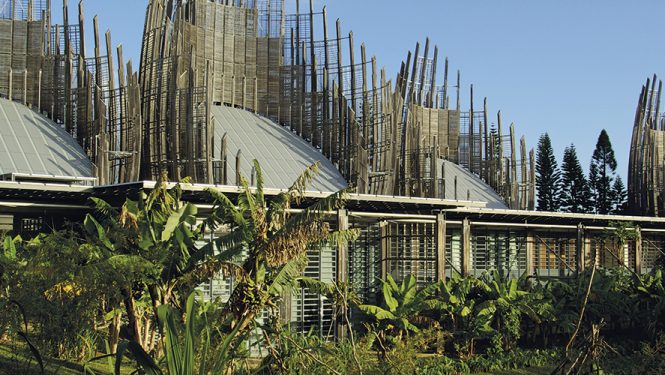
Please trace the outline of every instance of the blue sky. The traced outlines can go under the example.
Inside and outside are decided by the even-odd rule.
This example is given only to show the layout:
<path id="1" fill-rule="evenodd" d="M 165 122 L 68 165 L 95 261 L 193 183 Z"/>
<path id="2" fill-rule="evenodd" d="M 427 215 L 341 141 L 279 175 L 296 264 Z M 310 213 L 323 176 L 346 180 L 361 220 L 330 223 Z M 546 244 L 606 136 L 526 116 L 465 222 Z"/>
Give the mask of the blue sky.
<path id="1" fill-rule="evenodd" d="M 562 0 L 552 1 L 516 0 L 425 0 L 411 1 L 379 0 L 315 0 L 315 10 L 327 6 L 330 25 L 337 17 L 342 20 L 343 32 L 353 31 L 357 45 L 364 41 L 369 55 L 376 55 L 379 65 L 385 67 L 390 77 L 394 77 L 408 51 L 428 36 L 439 47 L 440 55 L 449 56 L 452 72 L 460 69 L 462 73 L 463 103 L 468 103 L 468 85 L 473 84 L 478 104 L 487 96 L 492 119 L 501 109 L 504 123 L 515 122 L 517 133 L 526 135 L 528 147 L 535 147 L 539 136 L 545 132 L 549 132 L 559 164 L 565 147 L 571 143 L 576 145 L 583 167 L 587 169 L 599 133 L 604 127 L 608 132 L 619 161 L 619 173 L 625 178 L 633 119 L 641 86 L 650 75 L 663 72 L 662 66 L 665 62 L 665 49 L 661 44 L 664 29 L 660 20 L 665 13 L 665 0 L 622 1 L 618 0 Z M 113 1 L 84 1 L 87 22 L 91 31 L 92 16 L 98 13 L 101 31 L 111 28 L 114 44 L 123 43 L 126 58 L 138 59 L 146 1 L 117 0 Z M 308 10 L 308 0 L 302 0 L 301 9 Z M 69 1 L 73 12 L 77 2 Z M 55 11 L 54 18 L 60 18 L 60 11 Z"/>

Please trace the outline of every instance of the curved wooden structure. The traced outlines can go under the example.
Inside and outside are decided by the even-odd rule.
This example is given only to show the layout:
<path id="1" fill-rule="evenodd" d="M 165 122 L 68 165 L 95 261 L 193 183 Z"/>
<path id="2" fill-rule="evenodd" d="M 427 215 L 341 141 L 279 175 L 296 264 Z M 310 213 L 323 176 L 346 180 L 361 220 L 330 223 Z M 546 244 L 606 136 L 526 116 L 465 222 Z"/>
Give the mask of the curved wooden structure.
<path id="1" fill-rule="evenodd" d="M 428 40 L 408 54 L 394 82 L 387 79 L 385 70 L 379 70 L 376 58 L 367 56 L 364 44 L 357 48 L 353 33 L 343 33 L 340 20 L 331 28 L 325 9 L 315 12 L 312 0 L 304 12 L 296 0 L 296 14 L 285 14 L 284 0 L 193 0 L 187 1 L 149 0 L 138 72 L 122 61 L 122 49 L 118 49 L 118 73 L 114 69 L 110 35 L 107 31 L 105 52 L 100 44 L 96 18 L 93 26 L 94 55 L 86 56 L 83 7 L 80 2 L 78 23 L 69 23 L 67 0 L 63 0 L 63 25 L 52 25 L 50 1 L 5 1 L 10 9 L 0 21 L 0 91 L 0 95 L 23 101 L 62 123 L 87 151 L 96 166 L 100 184 L 153 179 L 166 170 L 173 180 L 190 175 L 196 183 L 218 183 L 216 170 L 228 156 L 214 153 L 223 140 L 214 138 L 211 106 L 220 105 L 233 106 L 254 112 L 285 126 L 321 151 L 359 193 L 445 198 L 446 175 L 440 159 L 447 159 L 476 174 L 498 192 L 512 209 L 533 209 L 535 192 L 533 150 L 528 155 L 524 139 L 518 143 L 513 126 L 502 127 L 500 113 L 494 126 L 489 124 L 487 102 L 475 106 L 472 86 L 469 109 L 461 109 L 459 71 L 454 85 L 449 85 L 447 59 L 441 59 L 438 48 Z M 456 101 L 451 107 L 450 92 L 456 90 Z M 443 72 L 443 83 L 437 82 L 437 72 Z"/>
<path id="2" fill-rule="evenodd" d="M 665 216 L 665 116 L 660 111 L 662 83 L 654 74 L 653 79 L 648 79 L 642 89 L 636 112 L 631 144 L 628 175 L 628 195 L 630 212 L 638 215 L 657 216 Z"/>

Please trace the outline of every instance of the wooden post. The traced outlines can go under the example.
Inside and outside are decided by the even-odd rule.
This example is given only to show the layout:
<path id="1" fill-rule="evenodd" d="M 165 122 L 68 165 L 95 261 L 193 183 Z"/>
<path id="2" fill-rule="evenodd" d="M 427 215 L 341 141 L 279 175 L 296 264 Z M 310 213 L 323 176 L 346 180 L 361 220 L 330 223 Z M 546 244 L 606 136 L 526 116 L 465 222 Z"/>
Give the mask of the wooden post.
<path id="1" fill-rule="evenodd" d="M 526 274 L 529 276 L 536 276 L 535 257 L 535 239 L 532 230 L 527 231 L 526 244 Z"/>
<path id="2" fill-rule="evenodd" d="M 515 209 L 519 209 L 519 194 L 518 190 L 517 169 L 517 150 L 515 141 L 514 124 L 510 124 L 510 138 L 511 152 L 510 175 L 510 208 Z"/>
<path id="3" fill-rule="evenodd" d="M 635 239 L 635 271 L 638 275 L 642 273 L 642 263 L 643 245 L 641 227 L 637 226 L 635 229 L 636 234 Z"/>
<path id="4" fill-rule="evenodd" d="M 437 265 L 437 282 L 441 281 L 445 282 L 446 278 L 445 268 L 446 260 L 446 223 L 445 214 L 441 213 L 437 213 L 436 230 L 436 237 Z"/>
<path id="5" fill-rule="evenodd" d="M 447 94 L 448 88 L 448 78 L 449 64 L 448 57 L 445 58 L 444 69 L 444 79 L 443 94 L 442 92 L 443 98 L 443 105 L 444 109 L 448 109 L 448 92 Z"/>
<path id="6" fill-rule="evenodd" d="M 468 218 L 463 219 L 462 238 L 462 275 L 466 276 L 470 275 L 471 267 L 471 226 Z"/>
<path id="7" fill-rule="evenodd" d="M 576 270 L 578 274 L 584 271 L 585 267 L 585 242 L 584 227 L 582 223 L 579 223 L 577 227 L 576 250 Z"/>
<path id="8" fill-rule="evenodd" d="M 236 186 L 241 186 L 241 174 L 240 170 L 241 166 L 241 150 L 238 150 L 238 152 L 236 156 L 236 179 L 235 177 L 236 182 Z"/>
<path id="9" fill-rule="evenodd" d="M 222 185 L 228 185 L 228 133 L 225 133 L 221 141 L 221 155 L 220 155 L 222 163 Z"/>
<path id="10" fill-rule="evenodd" d="M 10 101 L 13 100 L 13 72 L 11 68 L 9 68 L 8 75 L 9 75 L 8 80 L 9 78 L 8 85 L 8 98 Z"/>
<path id="11" fill-rule="evenodd" d="M 337 247 L 337 271 L 336 280 L 339 282 L 344 282 L 348 281 L 348 245 L 341 240 Z M 337 211 L 338 230 L 343 231 L 349 229 L 349 219 L 347 210 L 341 209 Z"/>
<path id="12" fill-rule="evenodd" d="M 41 106 L 41 102 L 42 82 L 42 71 L 40 68 L 38 75 L 38 84 L 37 103 L 37 107 L 40 112 L 43 112 Z"/>
<path id="13" fill-rule="evenodd" d="M 341 241 L 337 244 L 336 282 L 340 283 L 344 283 L 348 282 L 348 243 Z M 338 230 L 343 231 L 349 229 L 349 219 L 347 210 L 341 208 L 337 213 L 337 218 Z M 343 321 L 336 320 L 337 330 L 337 338 L 342 339 L 346 337 L 347 329 L 345 329 Z"/>
<path id="14" fill-rule="evenodd" d="M 529 199 L 528 210 L 535 211 L 536 190 L 535 183 L 536 179 L 535 164 L 535 152 L 532 147 L 529 154 L 529 166 L 530 170 L 529 175 Z"/>
<path id="15" fill-rule="evenodd" d="M 27 70 L 24 70 L 23 75 L 23 99 L 22 97 L 23 105 L 27 105 Z"/>

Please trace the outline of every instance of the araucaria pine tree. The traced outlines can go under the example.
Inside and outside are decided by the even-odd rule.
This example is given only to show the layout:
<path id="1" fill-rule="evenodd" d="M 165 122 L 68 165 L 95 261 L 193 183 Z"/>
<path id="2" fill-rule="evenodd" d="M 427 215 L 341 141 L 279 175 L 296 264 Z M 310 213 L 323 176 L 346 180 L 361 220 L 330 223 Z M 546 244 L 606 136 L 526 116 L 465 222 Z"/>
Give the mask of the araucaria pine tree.
<path id="1" fill-rule="evenodd" d="M 611 213 L 614 205 L 614 199 L 612 190 L 617 164 L 610 140 L 607 132 L 603 129 L 600 134 L 592 157 L 589 174 L 589 180 L 592 192 L 592 196 L 594 204 L 594 212 L 600 214 L 606 214 Z"/>
<path id="2" fill-rule="evenodd" d="M 538 193 L 537 198 L 537 209 L 540 211 L 557 211 L 560 207 L 560 201 L 561 175 L 556 162 L 549 135 L 546 133 L 539 138 L 536 161 L 536 185 Z"/>
<path id="3" fill-rule="evenodd" d="M 592 208 L 590 204 L 591 193 L 589 185 L 578 158 L 575 147 L 572 143 L 570 146 L 565 148 L 563 157 L 562 168 L 561 208 L 562 212 L 583 213 L 589 212 Z"/>
<path id="4" fill-rule="evenodd" d="M 617 176 L 612 187 L 612 201 L 613 205 L 612 209 L 612 213 L 619 214 L 625 214 L 627 210 L 627 192 L 624 184 L 620 176 Z"/>

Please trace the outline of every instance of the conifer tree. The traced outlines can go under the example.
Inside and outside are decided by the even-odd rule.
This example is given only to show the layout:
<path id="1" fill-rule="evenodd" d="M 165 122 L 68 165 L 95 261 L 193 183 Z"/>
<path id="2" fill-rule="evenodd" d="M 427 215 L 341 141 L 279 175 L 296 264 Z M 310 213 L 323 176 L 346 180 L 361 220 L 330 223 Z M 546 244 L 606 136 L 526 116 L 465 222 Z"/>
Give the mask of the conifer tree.
<path id="1" fill-rule="evenodd" d="M 627 210 L 627 192 L 624 184 L 620 176 L 617 176 L 612 187 L 612 196 L 613 204 L 612 213 L 617 214 L 625 214 Z"/>
<path id="2" fill-rule="evenodd" d="M 578 158 L 575 147 L 572 143 L 570 146 L 565 148 L 562 164 L 562 178 L 561 201 L 561 209 L 563 212 L 580 213 L 584 213 L 588 212 L 593 208 L 590 204 L 591 193 L 589 185 Z"/>
<path id="3" fill-rule="evenodd" d="M 607 214 L 611 212 L 613 208 L 613 195 L 612 190 L 615 172 L 616 172 L 617 164 L 610 140 L 606 130 L 603 129 L 600 134 L 592 157 L 589 174 L 589 180 L 592 192 L 592 196 L 594 204 L 594 212 L 600 214 Z"/>
<path id="4" fill-rule="evenodd" d="M 540 137 L 537 150 L 536 165 L 536 185 L 538 193 L 537 196 L 537 209 L 540 211 L 555 211 L 559 210 L 560 202 L 561 175 L 556 161 L 549 136 L 546 132 Z"/>

